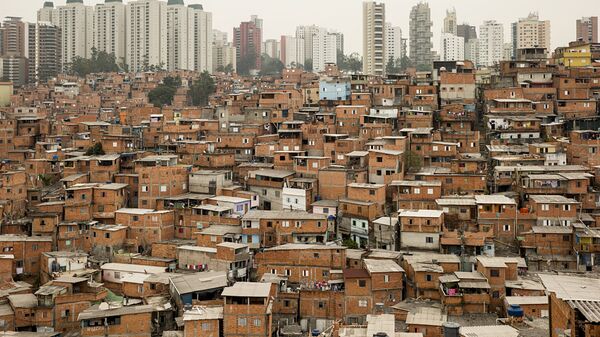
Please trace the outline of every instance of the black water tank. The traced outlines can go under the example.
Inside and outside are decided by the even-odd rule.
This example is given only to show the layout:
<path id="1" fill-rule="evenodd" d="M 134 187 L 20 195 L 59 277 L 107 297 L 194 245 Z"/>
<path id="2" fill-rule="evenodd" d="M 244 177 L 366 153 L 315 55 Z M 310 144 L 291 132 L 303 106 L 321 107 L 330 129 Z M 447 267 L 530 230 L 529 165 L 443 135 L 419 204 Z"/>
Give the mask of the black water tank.
<path id="1" fill-rule="evenodd" d="M 379 332 L 377 333 L 376 333 L 372 336 L 375 337 L 389 337 L 387 333 L 383 332 Z"/>
<path id="2" fill-rule="evenodd" d="M 443 336 L 446 337 L 459 337 L 459 332 L 460 326 L 458 323 L 450 322 L 444 322 L 442 326 L 443 326 Z"/>

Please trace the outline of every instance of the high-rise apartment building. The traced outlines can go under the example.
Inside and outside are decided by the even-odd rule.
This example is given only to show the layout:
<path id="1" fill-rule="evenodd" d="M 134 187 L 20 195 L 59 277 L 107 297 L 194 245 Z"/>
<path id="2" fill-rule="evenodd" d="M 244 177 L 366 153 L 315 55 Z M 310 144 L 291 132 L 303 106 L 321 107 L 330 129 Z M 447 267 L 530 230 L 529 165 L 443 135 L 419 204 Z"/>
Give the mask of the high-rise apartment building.
<path id="1" fill-rule="evenodd" d="M 139 71 L 144 69 L 149 66 L 166 66 L 167 60 L 167 3 L 156 0 L 135 0 L 127 3 L 126 8 L 126 17 L 128 29 L 126 35 L 127 52 L 126 61 L 131 71 Z"/>
<path id="2" fill-rule="evenodd" d="M 477 60 L 478 58 L 479 42 L 477 38 L 477 34 L 476 27 L 466 24 L 457 25 L 457 36 L 464 38 L 464 50 L 465 48 L 464 60 L 468 60 L 473 62 L 476 66 L 478 64 Z"/>
<path id="3" fill-rule="evenodd" d="M 67 0 L 65 6 L 57 6 L 58 24 L 62 32 L 61 37 L 62 39 L 61 44 L 62 52 L 61 57 L 64 69 L 66 65 L 71 64 L 76 57 L 90 58 L 92 50 L 95 44 L 94 37 L 95 28 L 94 23 L 94 7 L 84 5 L 83 0 Z"/>
<path id="4" fill-rule="evenodd" d="M 281 50 L 280 59 L 284 65 L 284 66 L 288 67 L 302 65 L 304 64 L 305 56 L 304 45 L 304 39 L 290 36 L 281 36 L 281 40 L 280 44 Z"/>
<path id="5" fill-rule="evenodd" d="M 410 14 L 410 20 L 409 24 L 410 28 L 409 36 L 410 54 L 411 59 L 418 69 L 424 70 L 432 68 L 433 57 L 432 52 L 433 45 L 432 40 L 433 34 L 431 29 L 433 24 L 430 15 L 430 9 L 428 3 L 421 2 L 413 7 Z"/>
<path id="6" fill-rule="evenodd" d="M 519 21 L 512 24 L 513 59 L 520 49 L 541 48 L 545 49 L 549 51 L 551 47 L 551 26 L 550 21 L 540 21 L 537 13 L 530 13 L 528 17 L 519 19 Z"/>
<path id="7" fill-rule="evenodd" d="M 20 17 L 6 17 L 0 28 L 1 43 L 0 54 L 0 77 L 13 82 L 14 86 L 21 86 L 27 83 L 28 79 L 28 74 L 26 52 L 27 51 L 26 40 L 27 29 L 25 24 Z"/>
<path id="8" fill-rule="evenodd" d="M 576 21 L 576 41 L 580 41 L 590 43 L 598 43 L 598 16 L 593 16 L 591 17 L 584 17 Z"/>
<path id="9" fill-rule="evenodd" d="M 263 45 L 263 53 L 268 55 L 269 57 L 279 59 L 280 57 L 280 41 L 279 41 L 275 39 L 266 39 Z"/>
<path id="10" fill-rule="evenodd" d="M 479 49 L 479 39 L 475 38 L 466 41 L 465 44 L 465 49 L 464 60 L 468 60 L 472 62 L 473 62 L 474 65 L 478 65 Z"/>
<path id="11" fill-rule="evenodd" d="M 213 68 L 213 44 L 212 13 L 210 12 L 204 11 L 203 6 L 199 4 L 189 5 L 190 24 L 192 31 L 192 42 L 190 43 L 193 47 L 191 56 L 193 61 L 193 70 L 201 72 L 206 71 L 211 72 Z"/>
<path id="12" fill-rule="evenodd" d="M 166 9 L 167 53 L 166 69 L 170 71 L 177 70 L 193 70 L 194 66 L 193 61 L 193 30 L 190 12 L 192 10 L 185 6 L 183 0 L 168 0 Z"/>
<path id="13" fill-rule="evenodd" d="M 387 61 L 386 48 L 386 30 L 385 25 L 386 21 L 385 14 L 385 4 L 372 1 L 363 2 L 363 71 L 365 74 L 378 75 L 384 75 Z"/>
<path id="14" fill-rule="evenodd" d="M 228 36 L 227 32 L 220 31 L 216 29 L 213 29 L 212 33 L 213 35 L 213 42 L 216 43 L 221 42 L 222 44 L 226 44 L 230 41 L 228 41 Z"/>
<path id="15" fill-rule="evenodd" d="M 444 20 L 444 24 L 443 33 L 446 33 L 454 35 L 458 35 L 457 18 L 456 9 L 451 9 L 453 10 L 447 10 L 446 12 L 446 16 Z"/>
<path id="16" fill-rule="evenodd" d="M 40 22 L 49 22 L 58 25 L 58 12 L 54 7 L 54 3 L 51 1 L 45 1 L 42 8 L 38 10 L 37 15 L 37 21 Z"/>
<path id="17" fill-rule="evenodd" d="M 325 64 L 330 63 L 337 63 L 338 40 L 337 42 L 338 35 L 337 33 L 333 33 L 322 27 L 313 25 L 311 26 L 299 26 L 296 30 L 296 38 L 304 40 L 304 61 L 300 63 L 305 64 L 309 59 L 313 66 L 313 71 L 319 72 L 325 69 Z"/>
<path id="18" fill-rule="evenodd" d="M 0 56 L 5 56 L 25 57 L 26 51 L 26 39 L 27 31 L 25 22 L 22 21 L 20 17 L 6 17 L 1 27 L 0 32 L 2 35 L 2 46 L 0 49 L 2 52 Z"/>
<path id="19" fill-rule="evenodd" d="M 236 52 L 236 48 L 230 43 L 223 43 L 223 40 L 217 40 L 213 42 L 212 51 L 212 72 L 215 72 L 227 67 L 227 66 L 231 66 L 232 70 L 235 72 L 237 68 Z"/>
<path id="20" fill-rule="evenodd" d="M 515 53 L 513 49 L 513 44 L 510 42 L 505 42 L 503 45 L 503 52 L 502 61 L 505 61 L 512 60 L 514 56 L 515 58 Z"/>
<path id="21" fill-rule="evenodd" d="M 94 46 L 98 51 L 102 51 L 114 55 L 118 62 L 124 62 L 126 54 L 126 37 L 125 4 L 120 0 L 107 0 L 102 4 L 97 4 L 95 8 L 94 18 L 95 22 L 94 42 Z"/>
<path id="22" fill-rule="evenodd" d="M 488 21 L 484 21 L 479 30 L 479 40 L 477 64 L 483 66 L 492 66 L 502 60 L 504 56 L 504 29 L 502 24 L 492 20 Z"/>
<path id="23" fill-rule="evenodd" d="M 339 32 L 332 32 L 332 34 L 336 35 L 336 48 L 339 54 L 340 52 L 343 54 L 345 49 L 344 48 L 344 34 Z"/>
<path id="24" fill-rule="evenodd" d="M 477 34 L 476 27 L 468 24 L 459 24 L 461 25 L 457 25 L 457 31 L 456 35 L 457 35 L 464 38 L 465 42 L 465 43 L 472 39 L 477 39 Z"/>
<path id="25" fill-rule="evenodd" d="M 464 59 L 465 51 L 464 38 L 451 33 L 447 33 L 443 32 L 441 35 L 440 52 L 440 61 L 458 61 Z"/>
<path id="26" fill-rule="evenodd" d="M 248 22 L 242 22 L 239 27 L 235 27 L 233 33 L 234 45 L 236 49 L 238 66 L 249 57 L 253 57 L 251 68 L 257 70 L 261 69 L 262 41 L 262 31 L 253 20 Z M 261 19 L 258 23 L 263 24 Z"/>
<path id="27" fill-rule="evenodd" d="M 254 23 L 255 26 L 261 30 L 260 44 L 261 43 L 262 45 L 263 40 L 264 28 L 263 26 L 264 20 L 260 18 L 256 15 L 251 15 L 250 21 Z"/>
<path id="28" fill-rule="evenodd" d="M 58 26 L 48 22 L 40 22 L 36 23 L 30 23 L 28 29 L 28 61 L 29 83 L 43 83 L 56 76 L 60 73 L 61 57 L 61 30 Z"/>
<path id="29" fill-rule="evenodd" d="M 391 60 L 395 62 L 402 58 L 405 52 L 403 49 L 402 31 L 400 27 L 394 26 L 390 23 L 386 23 L 386 58 L 387 56 L 386 64 Z"/>

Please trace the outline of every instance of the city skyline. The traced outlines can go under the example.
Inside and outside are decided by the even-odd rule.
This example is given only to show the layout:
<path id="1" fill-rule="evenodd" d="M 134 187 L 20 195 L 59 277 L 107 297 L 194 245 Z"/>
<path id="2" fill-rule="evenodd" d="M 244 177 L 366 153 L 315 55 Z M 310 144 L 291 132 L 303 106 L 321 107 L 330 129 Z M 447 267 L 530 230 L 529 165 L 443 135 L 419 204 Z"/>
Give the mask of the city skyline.
<path id="1" fill-rule="evenodd" d="M 190 0 L 184 4 L 202 4 L 206 11 L 213 12 L 213 28 L 227 32 L 231 37 L 234 27 L 247 20 L 249 14 L 256 14 L 264 20 L 264 39 L 280 39 L 281 35 L 293 35 L 297 26 L 313 24 L 341 32 L 345 35 L 345 54 L 356 52 L 362 55 L 362 24 L 357 24 L 362 22 L 362 0 L 332 0 L 317 3 L 313 0 L 306 0 L 302 2 L 306 9 L 294 10 L 293 19 L 284 14 L 289 13 L 289 5 L 286 1 L 258 0 L 251 2 L 236 2 L 236 12 L 231 12 L 231 1 L 215 0 L 200 1 Z M 450 2 L 443 0 L 428 1 L 431 10 L 434 51 L 439 51 L 444 18 L 448 9 L 456 9 L 458 24 L 467 23 L 478 27 L 486 20 L 495 20 L 503 24 L 505 42 L 509 42 L 511 24 L 521 18 L 527 17 L 530 12 L 539 12 L 540 19 L 552 21 L 552 35 L 551 48 L 566 45 L 575 39 L 576 33 L 575 21 L 583 16 L 598 15 L 599 13 L 589 12 L 588 8 L 593 8 L 594 1 L 588 0 L 577 1 L 579 6 L 570 6 L 558 9 L 547 6 L 545 2 L 541 0 L 490 2 L 482 3 L 469 0 L 458 0 Z M 395 1 L 383 1 L 386 5 L 386 21 L 408 32 L 408 18 L 412 7 L 420 1 L 401 2 Z M 28 22 L 36 22 L 36 11 L 42 7 L 44 1 L 34 0 L 24 0 L 17 2 L 9 2 L 3 5 L 3 15 L 8 16 L 19 16 Z M 105 2 L 102 0 L 83 0 L 87 6 Z M 344 8 L 344 16 L 332 16 L 331 13 L 339 12 L 340 8 Z M 55 6 L 63 5 L 66 1 L 55 1 Z M 319 8 L 318 12 L 309 10 L 309 8 Z M 315 2 L 315 6 L 309 5 Z"/>

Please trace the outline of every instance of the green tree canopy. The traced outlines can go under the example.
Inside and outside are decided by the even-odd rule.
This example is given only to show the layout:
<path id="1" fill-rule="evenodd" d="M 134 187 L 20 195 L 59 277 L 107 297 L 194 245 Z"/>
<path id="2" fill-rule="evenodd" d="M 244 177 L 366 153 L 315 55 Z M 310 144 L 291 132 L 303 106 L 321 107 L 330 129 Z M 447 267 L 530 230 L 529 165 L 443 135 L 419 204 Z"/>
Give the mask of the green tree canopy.
<path id="1" fill-rule="evenodd" d="M 386 65 L 386 73 L 389 74 L 398 74 L 402 72 L 401 68 L 400 67 L 401 60 L 400 59 L 394 60 L 393 57 L 390 57 Z"/>
<path id="2" fill-rule="evenodd" d="M 256 63 L 257 58 L 256 53 L 252 50 L 250 50 L 246 55 L 241 57 L 237 65 L 237 73 L 243 76 L 247 76 L 250 75 L 251 70 L 256 69 Z"/>
<path id="3" fill-rule="evenodd" d="M 78 56 L 74 58 L 71 64 L 71 72 L 77 76 L 84 77 L 91 73 L 112 72 L 116 72 L 128 68 L 124 64 L 119 65 L 114 54 L 103 51 L 99 51 L 93 47 L 91 58 L 87 59 Z"/>
<path id="4" fill-rule="evenodd" d="M 265 54 L 263 54 L 261 58 L 261 66 L 260 75 L 280 75 L 284 67 L 284 64 L 279 59 L 270 57 L 269 55 Z"/>
<path id="5" fill-rule="evenodd" d="M 222 66 L 217 67 L 217 72 L 222 72 L 227 73 L 229 74 L 234 72 L 234 70 L 232 65 L 231 63 L 224 66 L 220 65 Z"/>
<path id="6" fill-rule="evenodd" d="M 311 59 L 306 59 L 304 63 L 304 70 L 308 72 L 312 72 L 313 70 L 313 60 Z"/>
<path id="7" fill-rule="evenodd" d="M 204 106 L 208 104 L 208 100 L 210 95 L 214 93 L 216 89 L 215 81 L 206 70 L 200 74 L 199 78 L 195 80 L 190 89 L 190 97 L 193 105 L 198 106 Z"/>
<path id="8" fill-rule="evenodd" d="M 409 68 L 414 66 L 414 64 L 413 62 L 408 56 L 404 55 L 400 60 L 400 65 L 399 63 L 400 70 L 404 72 L 405 71 Z"/>
<path id="9" fill-rule="evenodd" d="M 156 107 L 161 107 L 165 105 L 170 105 L 177 90 L 177 88 L 181 86 L 181 79 L 179 76 L 175 77 L 168 76 L 163 79 L 163 83 L 148 93 L 148 98 L 150 103 L 151 103 Z"/>
<path id="10" fill-rule="evenodd" d="M 412 151 L 406 151 L 404 154 L 404 159 L 405 167 L 406 171 L 414 172 L 418 172 L 421 169 L 422 165 L 422 158 L 416 153 Z"/>
<path id="11" fill-rule="evenodd" d="M 85 153 L 86 156 L 91 156 L 104 155 L 105 153 L 103 149 L 102 145 L 99 141 L 92 146 L 87 149 Z"/>
<path id="12" fill-rule="evenodd" d="M 361 56 L 357 53 L 353 53 L 349 55 L 344 55 L 342 51 L 338 50 L 337 59 L 337 65 L 339 69 L 343 71 L 356 73 L 362 71 L 362 67 L 363 65 Z"/>

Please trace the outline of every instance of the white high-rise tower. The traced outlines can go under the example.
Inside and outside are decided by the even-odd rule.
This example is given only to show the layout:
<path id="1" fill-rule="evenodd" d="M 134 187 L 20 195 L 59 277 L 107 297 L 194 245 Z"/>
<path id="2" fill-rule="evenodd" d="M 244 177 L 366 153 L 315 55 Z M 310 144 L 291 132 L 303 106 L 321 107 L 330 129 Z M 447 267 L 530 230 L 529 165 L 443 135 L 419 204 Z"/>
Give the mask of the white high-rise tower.
<path id="1" fill-rule="evenodd" d="M 106 0 L 104 4 L 97 4 L 95 10 L 94 16 L 95 24 L 95 47 L 98 51 L 102 51 L 115 55 L 117 62 L 124 62 L 126 54 L 126 42 L 125 36 L 126 32 L 125 11 L 125 6 L 121 0 Z"/>
<path id="2" fill-rule="evenodd" d="M 161 66 L 166 67 L 167 59 L 167 3 L 156 0 L 137 0 L 131 1 L 126 5 L 126 17 L 128 29 L 126 35 L 127 52 L 126 59 L 127 63 L 132 71 L 138 71 L 142 70 L 147 66 Z"/>

